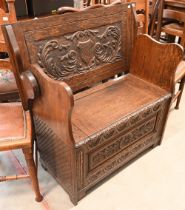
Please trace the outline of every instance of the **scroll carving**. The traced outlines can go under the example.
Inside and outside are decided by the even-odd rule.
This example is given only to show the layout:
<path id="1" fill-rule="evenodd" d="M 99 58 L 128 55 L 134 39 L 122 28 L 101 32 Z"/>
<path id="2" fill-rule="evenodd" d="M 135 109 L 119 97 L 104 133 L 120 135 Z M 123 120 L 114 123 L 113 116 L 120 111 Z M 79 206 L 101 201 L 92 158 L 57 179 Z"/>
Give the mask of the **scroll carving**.
<path id="1" fill-rule="evenodd" d="M 89 151 L 108 141 L 116 136 L 121 136 L 123 132 L 124 132 L 129 129 L 130 129 L 135 125 L 137 125 L 137 123 L 141 122 L 146 119 L 158 114 L 157 120 L 156 122 L 160 120 L 160 114 L 163 109 L 164 105 L 164 97 L 163 99 L 163 103 L 162 100 L 157 101 L 149 106 L 144 108 L 138 112 L 134 113 L 134 115 L 130 115 L 121 119 L 110 126 L 100 131 L 84 140 L 84 144 L 85 143 L 87 148 Z M 156 125 L 157 126 L 158 122 Z"/>
<path id="2" fill-rule="evenodd" d="M 105 175 L 109 174 L 117 168 L 118 168 L 127 162 L 128 162 L 129 159 L 131 159 L 136 156 L 143 150 L 150 146 L 151 145 L 155 142 L 151 136 L 150 138 L 146 138 L 141 141 L 138 142 L 129 147 L 123 151 L 122 152 L 118 157 L 104 166 L 99 169 L 99 170 L 92 174 L 89 174 L 89 175 L 86 180 L 86 185 L 91 184 L 97 180 L 104 177 Z"/>
<path id="3" fill-rule="evenodd" d="M 77 74 L 83 73 L 104 64 L 108 63 L 112 63 L 120 59 L 121 59 L 121 34 L 120 27 L 117 23 L 117 25 L 106 26 L 97 29 L 91 30 L 78 31 L 71 35 L 67 35 L 63 37 L 56 39 L 48 41 L 40 46 L 38 57 L 38 62 L 42 68 L 43 67 L 46 74 L 55 79 L 60 80 L 71 77 Z"/>
<path id="4" fill-rule="evenodd" d="M 111 157 L 122 150 L 125 147 L 136 141 L 145 136 L 149 134 L 154 131 L 156 119 L 156 117 L 153 117 L 153 118 L 136 128 L 125 134 L 117 138 L 117 140 L 112 143 L 107 145 L 103 148 L 100 150 L 93 152 L 90 156 L 90 169 L 92 169 L 103 162 L 105 160 Z"/>

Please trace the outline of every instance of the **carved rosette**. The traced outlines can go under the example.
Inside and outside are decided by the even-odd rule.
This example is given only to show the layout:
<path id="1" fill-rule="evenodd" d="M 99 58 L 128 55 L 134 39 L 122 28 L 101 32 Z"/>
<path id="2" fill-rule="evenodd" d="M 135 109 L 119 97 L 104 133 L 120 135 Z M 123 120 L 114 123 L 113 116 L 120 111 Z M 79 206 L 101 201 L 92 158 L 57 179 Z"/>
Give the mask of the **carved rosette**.
<path id="1" fill-rule="evenodd" d="M 79 74 L 94 69 L 94 68 L 107 63 L 112 63 L 120 59 L 121 59 L 121 32 L 120 27 L 117 23 L 117 25 L 108 26 L 101 28 L 90 30 L 79 31 L 69 35 L 45 42 L 40 46 L 38 56 L 38 62 L 42 68 L 43 67 L 46 74 L 55 79 L 60 80 L 74 76 L 75 74 Z"/>

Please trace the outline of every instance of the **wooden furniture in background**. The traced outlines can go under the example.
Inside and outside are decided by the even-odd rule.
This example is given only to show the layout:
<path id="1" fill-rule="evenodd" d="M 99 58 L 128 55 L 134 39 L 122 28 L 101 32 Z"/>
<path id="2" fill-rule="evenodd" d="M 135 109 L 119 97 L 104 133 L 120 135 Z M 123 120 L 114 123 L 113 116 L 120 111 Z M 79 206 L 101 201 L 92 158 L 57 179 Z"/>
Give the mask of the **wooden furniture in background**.
<path id="1" fill-rule="evenodd" d="M 133 3 L 132 6 L 136 8 L 134 8 L 136 14 L 137 28 L 138 28 L 137 33 L 139 34 L 148 33 L 148 27 L 149 9 L 149 4 L 148 0 L 138 0 L 134 1 L 130 0 L 122 0 L 123 3 L 130 2 L 128 3 Z M 84 0 L 84 7 L 90 6 L 91 5 L 102 4 L 107 5 L 115 2 L 118 0 Z"/>
<path id="2" fill-rule="evenodd" d="M 149 16 L 149 0 L 127 0 L 127 2 L 131 2 L 136 3 L 136 8 L 135 8 L 137 16 L 136 15 L 138 26 L 138 34 L 148 33 Z"/>
<path id="3" fill-rule="evenodd" d="M 36 132 L 38 147 L 42 164 L 63 187 L 68 193 L 72 202 L 76 204 L 84 196 L 88 190 L 121 167 L 151 148 L 155 147 L 161 143 L 162 138 L 174 88 L 174 76 L 176 67 L 183 57 L 183 51 L 180 46 L 172 44 L 161 44 L 146 35 L 139 35 L 135 41 L 136 29 L 133 11 L 130 4 L 117 3 L 116 5 L 101 5 L 84 9 L 78 12 L 73 8 L 67 10 L 61 8 L 58 15 L 24 22 L 19 22 L 12 25 L 3 26 L 3 31 L 9 46 L 9 53 L 15 68 L 17 82 L 19 86 L 23 103 L 28 100 L 32 110 Z M 129 73 L 114 80 L 109 80 L 102 85 L 101 81 L 109 78 L 124 71 Z M 40 88 L 40 95 L 33 93 Z M 87 90 L 81 91 L 85 86 Z M 67 11 L 75 12 L 68 14 Z"/>
<path id="4" fill-rule="evenodd" d="M 160 4 L 158 8 L 157 29 L 156 34 L 155 36 L 157 40 L 160 40 L 161 34 L 161 33 L 165 33 L 165 34 L 180 38 L 180 43 L 184 49 L 185 47 L 185 11 L 179 9 L 177 10 L 176 11 L 177 5 L 180 7 L 178 2 L 172 1 L 167 1 L 161 0 Z M 175 77 L 175 83 L 180 85 L 179 86 L 178 91 L 175 92 L 173 100 L 174 102 L 177 101 L 176 106 L 175 104 L 175 109 L 179 109 L 179 105 L 181 98 L 184 86 L 185 76 L 185 61 L 183 61 L 179 66 L 177 69 Z M 185 9 L 185 3 L 180 3 L 181 7 Z M 168 7 L 170 4 L 170 10 Z"/>
<path id="5" fill-rule="evenodd" d="M 185 77 L 185 61 L 180 61 L 182 62 L 178 65 L 175 76 L 175 84 L 180 86 L 178 87 L 177 91 L 174 92 L 173 102 L 176 102 L 175 109 L 179 109 L 179 107 L 182 95 L 184 89 Z"/>
<path id="6" fill-rule="evenodd" d="M 1 0 L 0 3 L 0 8 L 4 10 L 5 12 L 7 8 L 6 7 L 6 1 L 5 0 Z"/>
<path id="7" fill-rule="evenodd" d="M 91 5 L 98 4 L 104 4 L 104 5 L 112 3 L 111 2 L 111 0 L 91 0 Z M 112 0 L 112 2 L 113 2 L 113 1 Z"/>
<path id="8" fill-rule="evenodd" d="M 0 106 L 0 151 L 6 151 L 18 149 L 22 149 L 28 168 L 28 171 L 29 175 L 25 175 L 5 176 L 0 176 L 0 182 L 4 181 L 21 179 L 26 178 L 31 178 L 32 183 L 35 193 L 36 197 L 36 201 L 40 202 L 42 199 L 42 197 L 40 193 L 38 184 L 37 173 L 33 158 L 33 138 L 32 123 L 30 113 L 29 111 L 24 111 L 22 107 L 22 103 L 17 102 L 13 103 L 1 103 Z"/>
<path id="9" fill-rule="evenodd" d="M 16 22 L 16 15 L 14 5 L 15 0 L 7 0 L 8 6 L 8 10 L 10 11 L 6 12 L 4 10 L 0 8 L 0 25 L 10 23 L 12 23 Z M 0 52 L 7 52 L 7 48 L 4 40 L 4 38 L 0 27 Z M 9 60 L 0 60 L 0 68 L 2 68 L 11 69 L 11 65 Z"/>
<path id="10" fill-rule="evenodd" d="M 178 11 L 185 12 L 185 1 L 183 0 L 165 0 L 165 7 L 168 9 L 174 10 Z"/>
<path id="11" fill-rule="evenodd" d="M 11 79 L 15 76 L 13 76 L 13 72 L 6 72 L 6 70 L 12 70 L 12 66 L 9 58 L 2 58 L 4 59 L 0 59 L 0 101 L 6 101 L 18 99 L 19 97 L 17 86 L 14 79 Z M 12 23 L 16 22 L 16 15 L 14 5 L 15 0 L 7 0 L 8 10 L 8 12 L 6 12 L 2 9 L 0 7 L 0 26 L 2 25 L 3 24 Z M 0 53 L 7 53 L 7 47 L 0 27 L 0 49 Z"/>

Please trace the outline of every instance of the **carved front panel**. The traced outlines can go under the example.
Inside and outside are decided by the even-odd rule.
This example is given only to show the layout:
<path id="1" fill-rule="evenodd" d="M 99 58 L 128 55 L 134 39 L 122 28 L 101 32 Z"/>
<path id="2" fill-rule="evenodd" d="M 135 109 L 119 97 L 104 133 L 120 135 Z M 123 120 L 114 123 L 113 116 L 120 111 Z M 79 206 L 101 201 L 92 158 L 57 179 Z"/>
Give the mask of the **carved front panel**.
<path id="1" fill-rule="evenodd" d="M 72 34 L 68 34 L 61 37 L 57 37 L 53 39 L 45 41 L 38 42 L 37 44 L 39 48 L 38 57 L 38 62 L 40 66 L 44 68 L 45 73 L 51 77 L 58 80 L 62 80 L 65 78 L 70 78 L 74 76 L 96 68 L 99 66 L 110 63 L 113 63 L 119 60 L 123 57 L 121 51 L 121 23 L 115 23 L 115 24 L 99 27 L 99 28 L 83 30 L 84 31 L 78 31 Z"/>
<path id="2" fill-rule="evenodd" d="M 169 96 L 165 96 L 157 101 L 135 112 L 130 115 L 123 118 L 106 128 L 91 136 L 87 138 L 81 146 L 77 144 L 80 154 L 79 152 L 80 162 L 84 164 L 78 170 L 78 189 L 89 188 L 105 177 L 107 176 L 120 167 L 153 145 L 156 145 L 161 139 L 161 133 L 163 129 L 164 124 L 164 119 L 166 112 L 166 103 L 168 102 Z"/>
<path id="3" fill-rule="evenodd" d="M 137 126 L 142 125 L 140 124 L 153 116 L 159 115 L 156 121 L 156 127 L 157 125 L 157 124 L 160 119 L 160 114 L 162 110 L 164 105 L 162 102 L 162 100 L 158 100 L 158 101 L 152 104 L 145 107 L 138 111 L 119 120 L 102 130 L 96 133 L 84 140 L 84 144 L 86 145 L 86 149 L 90 152 L 90 151 L 95 149 L 106 143 L 107 143 L 112 139 L 114 139 L 121 135 L 122 135 L 122 133 L 131 129 L 135 126 Z M 81 145 L 76 144 L 77 147 Z"/>
<path id="4" fill-rule="evenodd" d="M 150 138 L 146 138 L 142 139 L 136 143 L 125 149 L 114 158 L 113 158 L 109 161 L 105 162 L 99 169 L 90 174 L 89 175 L 86 179 L 86 185 L 90 185 L 96 182 L 110 174 L 118 168 L 129 161 L 130 160 L 135 157 L 140 153 L 153 144 L 154 144 L 155 140 L 153 137 L 148 137 Z"/>
<path id="5" fill-rule="evenodd" d="M 92 170 L 106 160 L 110 158 L 119 152 L 127 146 L 140 139 L 143 138 L 143 137 L 155 132 L 156 115 L 151 119 L 143 123 L 137 127 L 132 129 L 128 132 L 124 133 L 120 133 L 120 136 L 116 136 L 116 142 L 115 139 L 112 139 L 112 142 L 99 149 L 92 153 L 89 157 L 89 169 Z"/>

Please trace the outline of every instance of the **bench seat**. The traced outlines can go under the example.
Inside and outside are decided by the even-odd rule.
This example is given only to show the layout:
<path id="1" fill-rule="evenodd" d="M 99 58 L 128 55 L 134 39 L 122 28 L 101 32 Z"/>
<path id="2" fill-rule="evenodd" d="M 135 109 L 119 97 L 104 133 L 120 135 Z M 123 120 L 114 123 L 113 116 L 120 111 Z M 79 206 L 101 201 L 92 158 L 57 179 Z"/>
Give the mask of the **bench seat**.
<path id="1" fill-rule="evenodd" d="M 115 122 L 126 116 L 135 112 L 165 96 L 167 92 L 157 86 L 142 80 L 132 74 L 128 74 L 124 76 L 110 81 L 102 85 L 103 84 L 98 85 L 95 87 L 79 93 L 75 95 L 75 104 L 72 115 L 72 120 L 73 134 L 75 141 L 77 145 L 82 141 L 101 130 L 109 126 L 114 122 Z"/>

